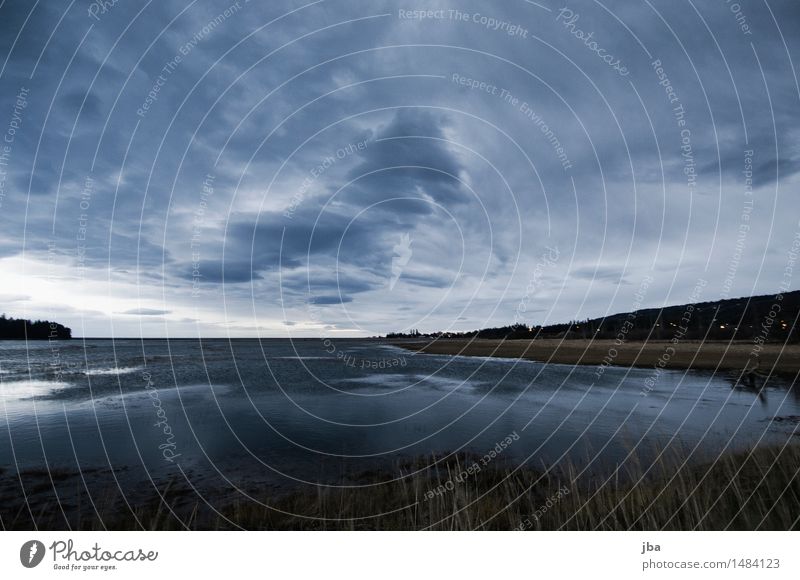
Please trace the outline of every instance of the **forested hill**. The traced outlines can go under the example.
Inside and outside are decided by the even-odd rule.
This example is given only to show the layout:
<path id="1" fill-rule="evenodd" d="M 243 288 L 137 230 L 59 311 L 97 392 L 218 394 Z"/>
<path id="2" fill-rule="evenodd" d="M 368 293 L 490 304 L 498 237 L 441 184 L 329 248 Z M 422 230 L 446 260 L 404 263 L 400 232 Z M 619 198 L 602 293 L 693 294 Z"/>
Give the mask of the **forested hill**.
<path id="1" fill-rule="evenodd" d="M 37 321 L 23 319 L 7 318 L 4 313 L 0 318 L 0 339 L 33 340 L 62 339 L 71 339 L 71 329 L 55 322 L 37 320 Z"/>
<path id="2" fill-rule="evenodd" d="M 623 336 L 629 340 L 668 340 L 677 335 L 687 340 L 760 340 L 774 342 L 800 342 L 800 329 L 796 326 L 800 312 L 800 290 L 777 295 L 766 295 L 647 309 L 610 315 L 606 317 L 573 321 L 566 323 L 541 326 L 521 324 L 463 332 L 448 332 L 423 335 L 417 331 L 388 334 L 390 338 L 427 336 L 456 338 L 471 337 L 494 339 L 521 339 L 544 338 L 573 339 L 614 339 Z"/>

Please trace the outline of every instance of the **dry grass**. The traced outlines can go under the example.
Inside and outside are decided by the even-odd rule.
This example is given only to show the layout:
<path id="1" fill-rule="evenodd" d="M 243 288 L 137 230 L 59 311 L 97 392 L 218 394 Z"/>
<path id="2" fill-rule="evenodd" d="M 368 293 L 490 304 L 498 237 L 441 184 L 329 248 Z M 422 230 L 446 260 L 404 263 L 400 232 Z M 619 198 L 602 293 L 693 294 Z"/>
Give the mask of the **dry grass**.
<path id="1" fill-rule="evenodd" d="M 439 339 L 431 341 L 396 340 L 390 343 L 411 350 L 434 354 L 519 358 L 544 362 L 567 364 L 600 365 L 609 355 L 609 350 L 613 348 L 618 353 L 611 364 L 626 367 L 632 366 L 653 368 L 668 346 L 675 348 L 669 362 L 669 368 L 681 369 L 737 371 L 754 366 L 752 341 L 743 342 L 709 341 L 681 341 L 677 344 L 659 340 L 638 341 L 629 340 L 620 345 L 612 340 L 597 340 L 575 339 L 566 340 L 546 339 L 524 340 L 450 339 Z M 761 373 L 768 374 L 794 375 L 800 371 L 800 344 L 765 344 L 758 357 Z"/>
<path id="2" fill-rule="evenodd" d="M 431 490 L 452 480 L 474 460 L 464 455 L 440 462 L 432 474 L 430 469 L 391 482 L 379 474 L 363 474 L 357 488 L 322 488 L 263 499 L 263 505 L 249 500 L 230 503 L 213 502 L 214 509 L 181 487 L 166 487 L 162 500 L 155 496 L 129 511 L 113 496 L 95 501 L 96 512 L 88 510 L 69 527 L 85 529 L 214 529 L 333 530 L 508 530 L 512 529 L 553 530 L 797 530 L 800 516 L 800 446 L 765 448 L 748 453 L 722 455 L 715 463 L 677 468 L 682 462 L 676 457 L 662 460 L 658 467 L 660 475 L 651 475 L 636 467 L 611 481 L 577 482 L 568 473 L 546 474 L 527 469 L 487 468 L 452 485 L 452 489 L 431 497 Z M 34 505 L 33 514 L 39 529 L 62 529 L 66 527 L 57 505 Z M 4 504 L 1 519 L 5 528 L 29 529 L 33 527 L 26 510 L 10 510 Z M 404 465 L 406 473 L 417 471 L 415 465 Z"/>

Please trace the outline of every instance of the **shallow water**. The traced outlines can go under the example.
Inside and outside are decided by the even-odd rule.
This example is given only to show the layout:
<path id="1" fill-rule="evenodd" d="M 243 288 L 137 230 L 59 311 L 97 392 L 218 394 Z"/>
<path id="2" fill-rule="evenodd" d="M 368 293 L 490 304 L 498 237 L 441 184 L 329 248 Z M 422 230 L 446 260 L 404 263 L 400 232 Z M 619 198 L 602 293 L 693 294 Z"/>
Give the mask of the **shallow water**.
<path id="1" fill-rule="evenodd" d="M 761 392 L 733 387 L 731 380 L 709 373 L 664 371 L 649 392 L 644 386 L 653 369 L 608 368 L 598 380 L 594 368 L 513 360 L 425 355 L 370 341 L 219 340 L 195 341 L 75 340 L 62 343 L 0 341 L 0 466 L 11 472 L 49 467 L 70 470 L 117 469 L 128 483 L 184 473 L 194 486 L 336 484 L 361 471 L 380 466 L 392 468 L 411 457 L 457 451 L 486 454 L 511 433 L 520 436 L 498 455 L 497 461 L 534 466 L 573 464 L 590 475 L 606 474 L 630 457 L 643 464 L 671 444 L 699 458 L 713 458 L 726 449 L 743 449 L 761 442 L 782 443 L 792 436 L 793 424 L 770 422 L 774 416 L 800 415 L 800 396 L 785 380 L 773 379 Z"/>

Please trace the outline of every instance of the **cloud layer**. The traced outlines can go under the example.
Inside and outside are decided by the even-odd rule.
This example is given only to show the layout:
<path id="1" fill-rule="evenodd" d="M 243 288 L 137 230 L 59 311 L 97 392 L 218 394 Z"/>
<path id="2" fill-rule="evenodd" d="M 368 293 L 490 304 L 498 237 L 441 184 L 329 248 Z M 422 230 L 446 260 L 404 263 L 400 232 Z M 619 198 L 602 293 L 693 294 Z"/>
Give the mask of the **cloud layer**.
<path id="1" fill-rule="evenodd" d="M 729 3 L 573 2 L 428 2 L 418 6 L 380 2 L 118 2 L 92 14 L 83 3 L 6 1 L 0 8 L 0 272 L 4 280 L 0 308 L 13 316 L 54 317 L 89 336 L 368 335 L 406 329 L 466 329 L 511 323 L 523 299 L 532 323 L 555 322 L 629 310 L 642 279 L 653 275 L 643 306 L 685 303 L 699 278 L 708 279 L 708 298 L 777 292 L 798 225 L 800 87 L 796 74 L 800 8 L 791 2 L 741 1 L 735 13 Z M 547 248 L 558 248 L 559 260 L 537 269 Z"/>

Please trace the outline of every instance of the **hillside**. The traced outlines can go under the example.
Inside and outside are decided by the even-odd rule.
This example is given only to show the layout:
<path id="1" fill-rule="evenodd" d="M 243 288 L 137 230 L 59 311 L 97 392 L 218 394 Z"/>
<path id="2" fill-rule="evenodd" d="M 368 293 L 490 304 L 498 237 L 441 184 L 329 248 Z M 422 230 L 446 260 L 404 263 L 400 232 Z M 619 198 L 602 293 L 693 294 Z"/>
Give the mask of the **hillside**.
<path id="1" fill-rule="evenodd" d="M 783 294 L 755 296 L 750 298 L 738 298 L 639 310 L 634 312 L 617 313 L 609 316 L 544 326 L 520 324 L 462 332 L 440 332 L 425 334 L 414 331 L 410 333 L 389 333 L 386 338 L 414 338 L 423 336 L 451 338 L 522 339 L 545 338 L 568 339 L 616 339 L 622 333 L 627 340 L 642 340 L 647 339 L 666 340 L 678 335 L 683 339 L 694 340 L 753 340 L 760 339 L 764 342 L 796 342 L 800 340 L 796 323 L 800 309 L 800 290 Z"/>

